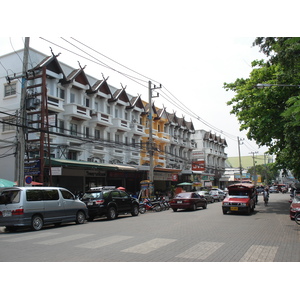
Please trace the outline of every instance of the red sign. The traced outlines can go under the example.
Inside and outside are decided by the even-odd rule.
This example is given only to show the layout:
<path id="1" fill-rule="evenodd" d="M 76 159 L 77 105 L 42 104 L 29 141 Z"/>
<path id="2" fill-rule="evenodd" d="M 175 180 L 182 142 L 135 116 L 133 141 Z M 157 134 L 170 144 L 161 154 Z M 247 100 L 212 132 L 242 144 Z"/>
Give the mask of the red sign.
<path id="1" fill-rule="evenodd" d="M 199 160 L 201 161 L 196 161 L 192 162 L 192 171 L 205 171 L 205 161 L 203 160 Z"/>
<path id="2" fill-rule="evenodd" d="M 172 181 L 178 181 L 178 174 L 172 174 Z"/>

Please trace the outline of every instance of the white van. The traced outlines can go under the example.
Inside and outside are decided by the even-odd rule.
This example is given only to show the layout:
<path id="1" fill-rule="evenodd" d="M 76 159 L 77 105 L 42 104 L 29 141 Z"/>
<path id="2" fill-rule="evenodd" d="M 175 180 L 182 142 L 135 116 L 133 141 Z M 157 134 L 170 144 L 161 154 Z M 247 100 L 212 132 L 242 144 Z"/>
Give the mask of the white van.
<path id="1" fill-rule="evenodd" d="M 74 196 L 71 192 L 64 188 L 56 187 L 12 187 L 10 188 L 5 188 L 0 191 L 0 226 L 5 226 L 9 230 L 13 230 L 21 226 L 29 226 L 34 230 L 39 230 L 46 224 L 55 224 L 57 225 L 63 222 L 75 222 L 78 224 L 83 224 L 88 216 L 88 212 L 85 204 Z"/>

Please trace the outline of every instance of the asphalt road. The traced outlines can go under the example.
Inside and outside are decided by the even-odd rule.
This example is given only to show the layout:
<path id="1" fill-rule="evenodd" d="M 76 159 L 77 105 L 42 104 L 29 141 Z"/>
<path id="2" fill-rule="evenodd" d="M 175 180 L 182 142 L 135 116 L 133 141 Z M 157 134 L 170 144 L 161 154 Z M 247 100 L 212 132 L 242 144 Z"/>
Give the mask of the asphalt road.
<path id="1" fill-rule="evenodd" d="M 300 262 L 300 227 L 289 219 L 289 194 L 271 194 L 269 205 L 265 208 L 261 195 L 255 210 L 251 215 L 231 214 L 223 215 L 220 202 L 209 204 L 207 210 L 199 209 L 195 211 L 179 211 L 175 213 L 171 210 L 160 212 L 148 212 L 137 217 L 126 215 L 112 221 L 101 219 L 81 225 L 67 224 L 57 227 L 49 226 L 37 232 L 23 230 L 12 233 L 5 231 L 4 227 L 0 227 L 0 262 L 7 262 L 247 262 Z"/>

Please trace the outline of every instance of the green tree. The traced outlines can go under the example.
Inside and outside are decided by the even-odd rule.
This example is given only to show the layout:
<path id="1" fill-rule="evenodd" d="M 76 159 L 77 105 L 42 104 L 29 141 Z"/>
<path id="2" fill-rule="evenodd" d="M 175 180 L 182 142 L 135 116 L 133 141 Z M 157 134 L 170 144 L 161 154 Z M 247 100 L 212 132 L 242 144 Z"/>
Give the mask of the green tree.
<path id="1" fill-rule="evenodd" d="M 248 78 L 244 79 L 240 78 L 236 79 L 234 83 L 224 83 L 224 88 L 235 92 L 235 96 L 227 104 L 232 106 L 231 114 L 235 114 L 240 124 L 240 130 L 247 130 L 247 137 L 251 140 L 255 140 L 259 146 L 268 146 L 270 154 L 276 154 L 276 167 L 282 169 L 288 169 L 292 171 L 296 177 L 300 177 L 300 160 L 297 159 L 300 155 L 300 137 L 299 133 L 300 125 L 300 90 L 298 86 L 300 83 L 300 38 L 257 38 L 252 45 L 260 47 L 260 51 L 266 55 L 266 60 L 257 60 L 252 62 L 252 70 Z M 261 89 L 256 88 L 259 83 L 279 85 L 281 86 L 272 86 Z"/>
<path id="2" fill-rule="evenodd" d="M 262 165 L 258 165 L 255 167 L 255 171 L 254 172 L 254 167 L 249 168 L 248 172 L 251 174 L 251 178 L 256 172 L 256 175 L 261 175 L 261 180 L 263 184 L 271 184 L 273 180 L 274 181 L 275 181 L 279 174 L 277 168 L 274 163 L 268 163 L 270 164 Z"/>

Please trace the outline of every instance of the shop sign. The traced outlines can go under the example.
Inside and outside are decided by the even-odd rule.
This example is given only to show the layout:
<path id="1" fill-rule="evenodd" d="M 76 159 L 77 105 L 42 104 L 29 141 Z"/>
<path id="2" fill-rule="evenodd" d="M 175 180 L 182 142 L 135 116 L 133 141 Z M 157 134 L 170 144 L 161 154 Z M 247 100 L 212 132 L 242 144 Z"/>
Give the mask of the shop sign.
<path id="1" fill-rule="evenodd" d="M 178 174 L 170 173 L 158 172 L 154 172 L 154 180 L 159 181 L 178 181 Z"/>
<path id="2" fill-rule="evenodd" d="M 200 160 L 192 162 L 192 171 L 205 171 L 205 161 L 203 160 Z"/>
<path id="3" fill-rule="evenodd" d="M 36 160 L 36 161 L 29 162 L 25 162 L 24 165 L 24 171 L 25 175 L 39 175 L 40 173 L 40 160 Z"/>

